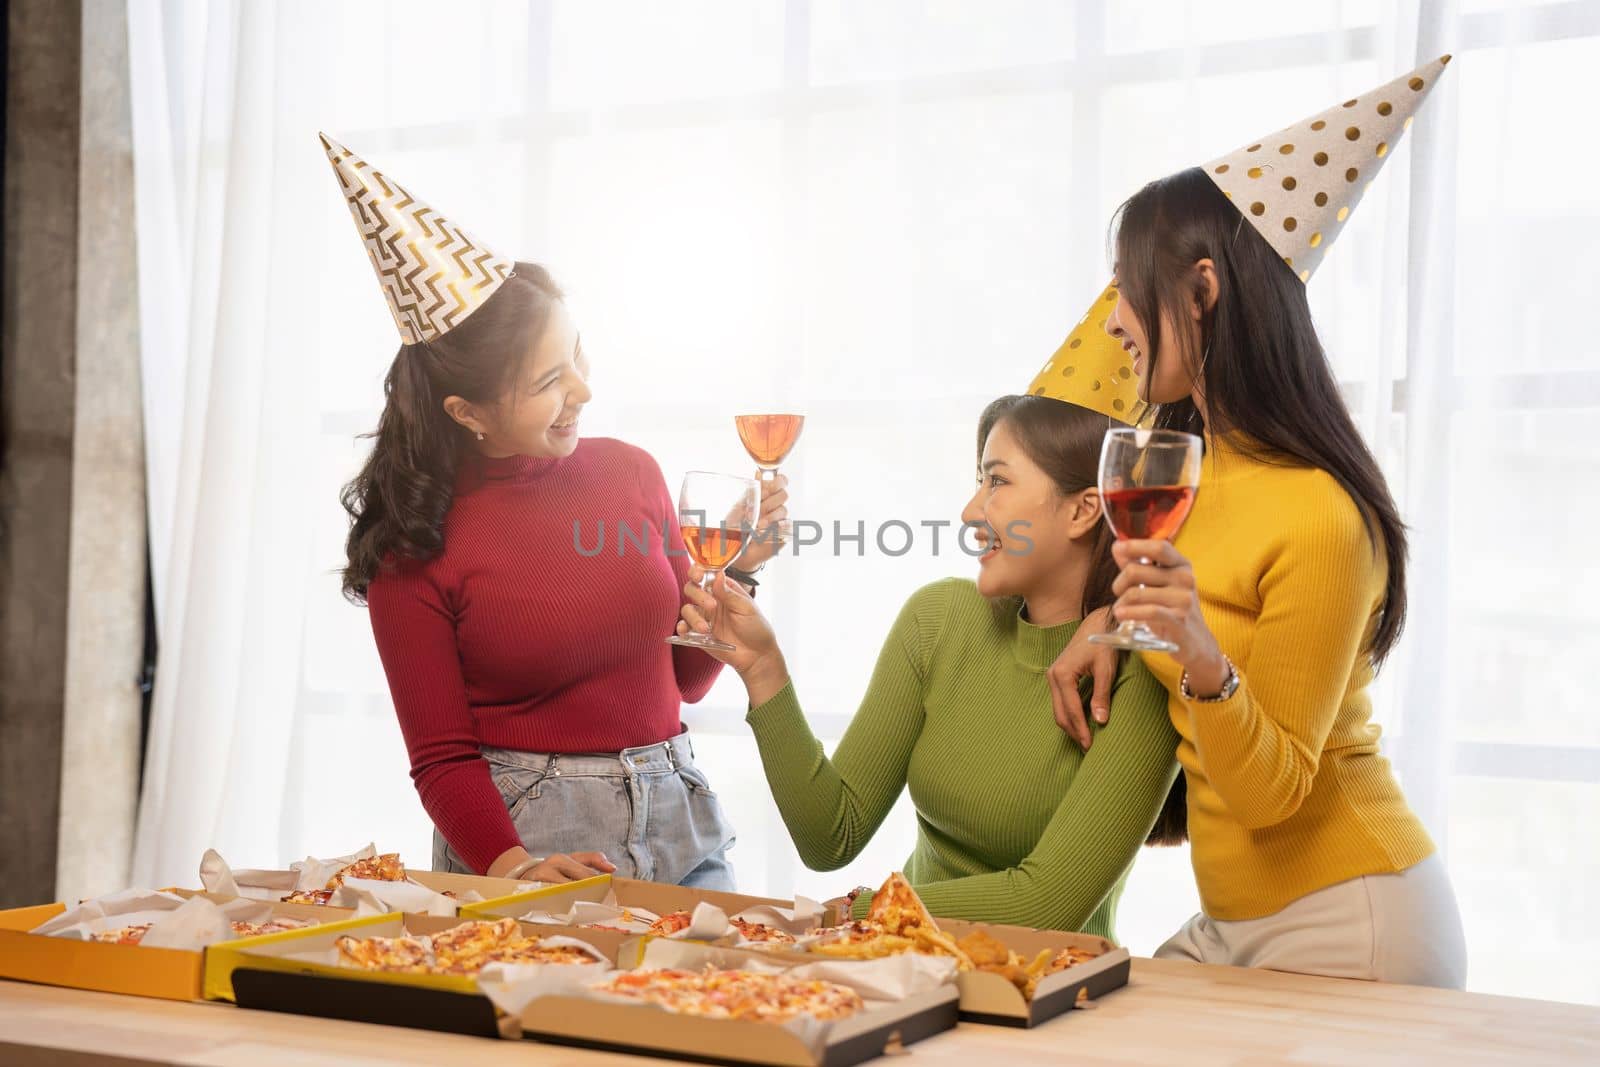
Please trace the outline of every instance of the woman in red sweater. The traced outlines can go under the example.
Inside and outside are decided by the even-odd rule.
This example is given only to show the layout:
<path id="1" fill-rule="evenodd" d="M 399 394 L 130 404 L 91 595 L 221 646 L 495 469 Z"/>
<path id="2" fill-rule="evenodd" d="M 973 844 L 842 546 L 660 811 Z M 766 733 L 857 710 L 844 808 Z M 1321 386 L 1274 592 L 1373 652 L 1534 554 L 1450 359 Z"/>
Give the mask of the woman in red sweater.
<path id="1" fill-rule="evenodd" d="M 499 258 L 354 155 L 324 140 L 405 342 L 392 363 L 372 454 L 342 496 L 352 519 L 343 584 L 347 597 L 366 603 L 423 804 L 435 824 L 434 868 L 557 881 L 609 871 L 652 880 L 731 890 L 733 832 L 694 758 L 680 719 L 680 703 L 700 700 L 721 666 L 700 650 L 669 644 L 689 563 L 680 543 L 675 504 L 652 457 L 620 440 L 578 437 L 579 415 L 591 396 L 586 357 L 559 290 L 541 266 Z M 783 481 L 761 507 L 762 526 L 785 518 Z M 739 563 L 753 568 L 777 551 L 777 541 L 758 539 Z"/>

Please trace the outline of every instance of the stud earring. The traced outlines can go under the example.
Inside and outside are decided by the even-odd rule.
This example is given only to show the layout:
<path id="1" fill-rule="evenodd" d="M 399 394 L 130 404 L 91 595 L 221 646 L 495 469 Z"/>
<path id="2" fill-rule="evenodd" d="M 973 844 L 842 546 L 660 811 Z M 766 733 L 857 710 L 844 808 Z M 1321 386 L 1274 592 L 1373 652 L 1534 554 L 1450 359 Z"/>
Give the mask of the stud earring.
<path id="1" fill-rule="evenodd" d="M 479 441 L 485 440 L 485 436 L 483 432 L 480 431 L 476 433 L 476 439 Z"/>

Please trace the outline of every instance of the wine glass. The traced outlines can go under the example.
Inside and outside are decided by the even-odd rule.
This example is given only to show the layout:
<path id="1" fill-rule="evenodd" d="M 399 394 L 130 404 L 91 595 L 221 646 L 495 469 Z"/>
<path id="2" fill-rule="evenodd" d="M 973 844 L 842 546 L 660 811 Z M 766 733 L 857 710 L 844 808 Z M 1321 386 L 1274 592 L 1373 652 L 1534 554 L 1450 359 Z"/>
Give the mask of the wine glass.
<path id="1" fill-rule="evenodd" d="M 759 516 L 760 486 L 755 478 L 701 471 L 690 471 L 685 475 L 679 496 L 678 517 L 682 539 L 691 556 L 705 571 L 701 587 L 711 594 L 725 566 L 738 557 Z M 736 647 L 712 637 L 710 633 L 692 632 L 684 636 L 673 635 L 666 638 L 669 643 L 727 651 L 734 651 Z M 714 617 L 707 622 L 714 625 Z"/>
<path id="2" fill-rule="evenodd" d="M 1198 486 L 1203 449 L 1200 437 L 1181 431 L 1116 428 L 1108 431 L 1103 441 L 1098 482 L 1107 521 L 1118 540 L 1173 539 L 1191 510 Z M 1125 621 L 1114 631 L 1089 637 L 1090 642 L 1128 650 L 1175 652 L 1178 646 L 1159 637 L 1141 622 Z"/>
<path id="3" fill-rule="evenodd" d="M 758 465 L 760 478 L 764 483 L 775 477 L 779 465 L 795 446 L 804 424 L 804 415 L 786 413 L 782 414 L 748 414 L 735 416 L 736 429 L 747 452 Z M 788 534 L 787 523 L 778 523 L 777 531 L 780 546 Z M 762 531 L 758 536 L 767 537 L 767 531 Z"/>
<path id="4" fill-rule="evenodd" d="M 735 416 L 736 429 L 747 452 L 761 469 L 761 480 L 768 480 L 775 475 L 779 465 L 796 444 L 804 423 L 804 416 L 797 414 L 750 414 Z"/>

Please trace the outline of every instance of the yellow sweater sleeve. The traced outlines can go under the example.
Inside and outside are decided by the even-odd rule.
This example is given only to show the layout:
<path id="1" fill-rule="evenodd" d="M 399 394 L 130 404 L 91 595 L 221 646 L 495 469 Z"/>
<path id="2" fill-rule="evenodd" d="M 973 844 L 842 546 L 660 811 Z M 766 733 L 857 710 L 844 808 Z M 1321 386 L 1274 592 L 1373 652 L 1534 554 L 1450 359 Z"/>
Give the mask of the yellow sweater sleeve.
<path id="1" fill-rule="evenodd" d="M 1240 685 L 1228 701 L 1217 703 L 1184 702 L 1192 725 L 1195 749 L 1209 781 L 1234 818 L 1248 830 L 1272 826 L 1292 816 L 1310 792 L 1323 749 L 1352 681 L 1352 662 L 1358 674 L 1370 673 L 1359 653 L 1381 599 L 1385 572 L 1357 505 L 1332 478 L 1318 471 L 1307 492 L 1281 501 L 1284 513 L 1297 516 L 1268 550 L 1258 587 L 1262 607 L 1250 647 L 1248 669 L 1240 667 Z"/>

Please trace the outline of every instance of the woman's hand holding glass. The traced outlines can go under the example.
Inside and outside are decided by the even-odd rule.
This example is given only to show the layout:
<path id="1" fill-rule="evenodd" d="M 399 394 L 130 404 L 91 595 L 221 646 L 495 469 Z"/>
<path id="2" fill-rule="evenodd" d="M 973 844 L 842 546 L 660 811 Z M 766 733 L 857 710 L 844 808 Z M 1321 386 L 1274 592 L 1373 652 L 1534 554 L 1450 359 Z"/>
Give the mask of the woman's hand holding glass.
<path id="1" fill-rule="evenodd" d="M 787 521 L 788 479 L 785 475 L 777 474 L 760 481 L 760 508 L 754 531 L 741 554 L 731 566 L 750 573 L 775 556 L 785 543 L 784 535 Z"/>
<path id="2" fill-rule="evenodd" d="M 708 647 L 707 652 L 736 670 L 745 681 L 752 706 L 761 704 L 781 690 L 788 680 L 786 665 L 772 628 L 748 593 L 735 581 L 724 576 L 714 586 L 714 597 L 699 584 L 704 572 L 698 565 L 693 565 L 684 588 L 685 599 L 677 629 L 678 636 L 708 632 L 707 617 L 714 619 L 714 628 L 709 628 L 711 636 L 733 647 L 729 650 Z"/>
<path id="3" fill-rule="evenodd" d="M 1203 617 L 1192 565 L 1168 540 L 1128 540 L 1115 543 L 1112 554 L 1122 570 L 1112 587 L 1118 598 L 1113 609 L 1117 621 L 1142 623 L 1159 637 L 1178 647 L 1170 655 L 1188 671 L 1190 690 L 1201 698 L 1221 692 L 1229 671 L 1225 657 Z"/>

